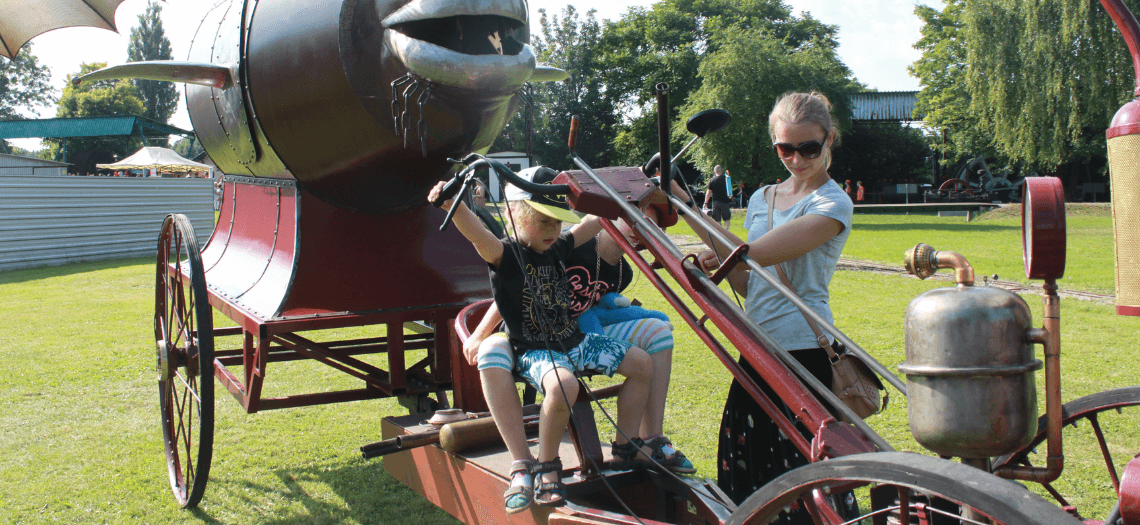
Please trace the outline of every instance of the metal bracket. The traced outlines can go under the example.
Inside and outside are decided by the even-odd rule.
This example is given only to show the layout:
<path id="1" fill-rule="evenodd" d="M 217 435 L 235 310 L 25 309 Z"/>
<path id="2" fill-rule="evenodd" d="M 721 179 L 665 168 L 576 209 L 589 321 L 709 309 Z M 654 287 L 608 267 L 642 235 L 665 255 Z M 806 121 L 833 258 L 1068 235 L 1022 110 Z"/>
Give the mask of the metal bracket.
<path id="1" fill-rule="evenodd" d="M 720 283 L 736 265 L 745 254 L 749 253 L 749 245 L 746 243 L 742 243 L 726 258 L 718 269 L 713 274 L 710 278 L 715 284 L 719 285 Z"/>

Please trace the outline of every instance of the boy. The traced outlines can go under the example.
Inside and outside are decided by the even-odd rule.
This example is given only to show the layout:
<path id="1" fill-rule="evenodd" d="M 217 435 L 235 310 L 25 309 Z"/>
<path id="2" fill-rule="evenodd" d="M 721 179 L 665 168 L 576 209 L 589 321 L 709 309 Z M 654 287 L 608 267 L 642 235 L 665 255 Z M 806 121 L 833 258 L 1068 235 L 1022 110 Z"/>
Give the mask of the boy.
<path id="1" fill-rule="evenodd" d="M 647 460 L 646 451 L 637 437 L 653 372 L 652 362 L 643 349 L 597 335 L 582 333 L 569 309 L 571 291 L 564 264 L 573 249 L 590 239 L 601 229 L 597 217 L 590 217 L 573 233 L 561 233 L 562 222 L 581 222 L 561 199 L 531 194 L 511 185 L 507 190 L 509 232 L 516 232 L 516 238 L 496 239 L 467 207 L 460 202 L 453 222 L 489 265 L 495 303 L 505 322 L 509 339 L 493 335 L 480 345 L 477 358 L 485 396 L 494 419 L 513 459 L 510 486 L 503 498 L 508 514 L 523 511 L 533 502 L 552 506 L 564 503 L 566 490 L 560 480 L 561 463 L 557 452 L 579 389 L 575 371 L 594 370 L 611 376 L 616 372 L 626 377 L 618 401 L 617 433 L 612 450 L 615 460 L 612 468 L 628 468 Z M 518 423 L 522 418 L 513 378 L 514 370 L 544 395 L 540 416 L 538 462 L 532 456 L 523 430 Z M 520 177 L 538 184 L 550 183 L 556 174 L 551 169 L 539 167 L 519 172 Z M 428 195 L 429 202 L 434 201 L 445 183 L 440 181 Z M 454 202 L 446 200 L 442 207 L 449 210 Z"/>

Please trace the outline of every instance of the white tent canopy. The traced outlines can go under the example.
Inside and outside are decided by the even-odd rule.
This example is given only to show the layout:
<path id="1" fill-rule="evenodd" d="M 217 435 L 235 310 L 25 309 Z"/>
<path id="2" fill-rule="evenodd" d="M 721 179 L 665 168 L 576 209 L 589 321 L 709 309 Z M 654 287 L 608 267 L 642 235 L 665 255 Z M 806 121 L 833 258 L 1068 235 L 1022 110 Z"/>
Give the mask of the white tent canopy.
<path id="1" fill-rule="evenodd" d="M 143 147 L 139 151 L 127 158 L 115 163 L 105 164 L 96 164 L 96 168 L 116 170 L 121 169 L 128 170 L 132 169 L 155 170 L 161 173 L 195 171 L 211 171 L 211 166 L 193 161 L 182 157 L 172 150 L 159 147 Z"/>

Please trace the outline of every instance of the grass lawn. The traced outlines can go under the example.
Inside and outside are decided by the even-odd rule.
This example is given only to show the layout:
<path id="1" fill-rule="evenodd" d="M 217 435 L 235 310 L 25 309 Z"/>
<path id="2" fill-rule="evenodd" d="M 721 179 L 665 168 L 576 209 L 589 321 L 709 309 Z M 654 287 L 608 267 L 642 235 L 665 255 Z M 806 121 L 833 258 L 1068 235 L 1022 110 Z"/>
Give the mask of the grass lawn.
<path id="1" fill-rule="evenodd" d="M 978 276 L 997 274 L 1002 279 L 1026 283 L 1022 259 L 1020 205 L 1013 205 L 984 214 L 968 223 L 963 217 L 940 217 L 933 215 L 856 214 L 853 218 L 853 227 L 842 256 L 902 267 L 904 252 L 921 242 L 940 250 L 954 251 L 967 257 Z M 1062 288 L 1103 293 L 1114 293 L 1112 218 L 1109 209 L 1104 206 L 1071 204 L 1067 220 L 1067 272 L 1057 283 Z M 746 238 L 743 210 L 734 210 L 731 230 L 742 238 Z M 696 236 L 692 229 L 682 222 L 669 228 L 669 232 Z"/>
<path id="2" fill-rule="evenodd" d="M 178 510 L 167 485 L 158 415 L 153 342 L 153 260 L 135 259 L 0 273 L 0 351 L 8 371 L 0 380 L 0 523 L 455 523 L 451 518 L 384 473 L 382 460 L 362 461 L 356 448 L 379 439 L 381 417 L 405 412 L 393 401 L 367 401 L 248 414 L 219 389 L 217 394 L 215 451 L 210 483 L 198 510 Z M 1014 219 L 993 219 L 967 223 L 960 218 L 857 216 L 847 252 L 848 256 L 895 263 L 910 243 L 922 241 L 966 255 L 980 272 L 1015 277 L 1020 266 L 1019 239 Z M 1140 319 L 1112 315 L 1112 306 L 1065 300 L 1062 307 L 1064 400 L 1136 383 L 1127 344 L 1140 330 Z M 689 331 L 679 327 L 666 430 L 695 462 L 701 475 L 715 478 L 716 435 L 729 374 Z M 945 283 L 852 272 L 837 272 L 832 286 L 837 325 L 891 369 L 903 361 L 902 317 L 907 303 L 916 295 Z M 1102 217 L 1070 218 L 1068 270 L 1064 287 L 1111 290 L 1111 244 L 1111 229 Z M 1107 508 L 1107 476 L 1090 466 L 1095 452 L 1076 439 L 1066 442 L 1068 489 L 1078 505 L 1092 504 L 1102 518 Z M 346 380 L 342 374 L 309 362 L 275 363 L 270 367 L 266 394 L 319 391 Z M 922 452 L 909 435 L 905 400 L 895 393 L 889 410 L 868 422 L 900 450 Z M 1118 464 L 1140 451 L 1140 420 L 1133 409 L 1109 424 Z M 656 309 L 667 310 L 645 279 L 639 278 L 628 293 Z M 1040 297 L 1026 296 L 1040 324 Z M 230 324 L 216 314 L 217 325 Z"/>

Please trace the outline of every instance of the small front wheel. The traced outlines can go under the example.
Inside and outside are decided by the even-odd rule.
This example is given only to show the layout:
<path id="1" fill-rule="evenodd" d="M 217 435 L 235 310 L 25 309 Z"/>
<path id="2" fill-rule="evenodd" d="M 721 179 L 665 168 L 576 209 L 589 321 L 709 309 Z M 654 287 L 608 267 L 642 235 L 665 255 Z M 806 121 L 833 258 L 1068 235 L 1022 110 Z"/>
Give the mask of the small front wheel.
<path id="1" fill-rule="evenodd" d="M 156 300 L 154 321 L 160 408 L 166 459 L 170 485 L 177 501 L 184 509 L 198 505 L 205 490 L 212 456 L 214 417 L 214 352 L 212 328 L 212 310 L 209 304 L 199 246 L 192 225 L 184 215 L 174 214 L 165 219 L 159 239 L 156 272 Z"/>

